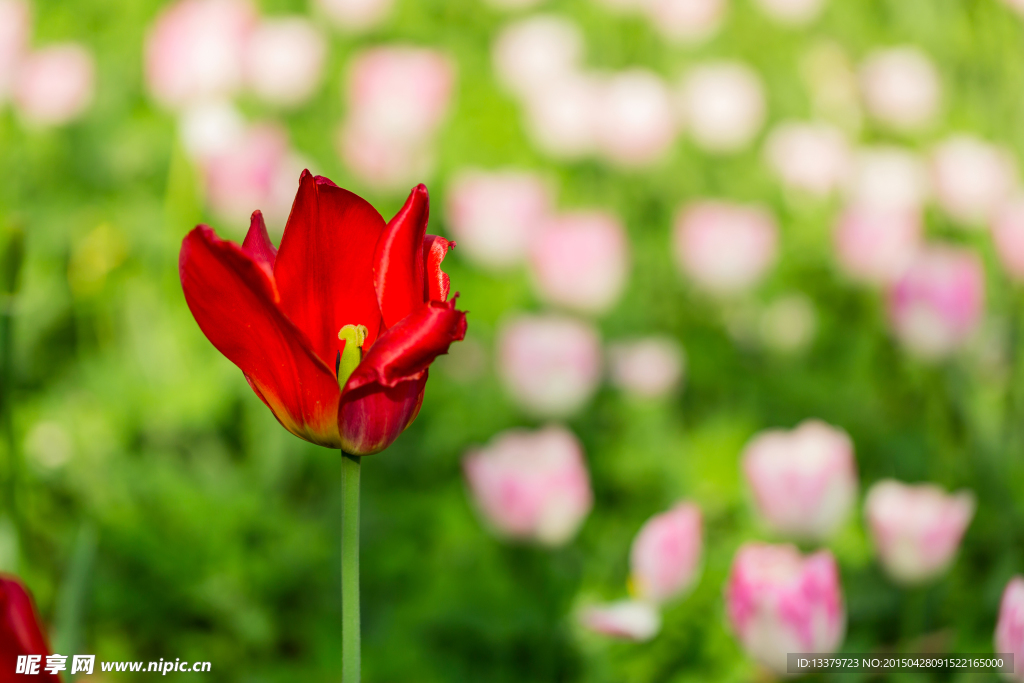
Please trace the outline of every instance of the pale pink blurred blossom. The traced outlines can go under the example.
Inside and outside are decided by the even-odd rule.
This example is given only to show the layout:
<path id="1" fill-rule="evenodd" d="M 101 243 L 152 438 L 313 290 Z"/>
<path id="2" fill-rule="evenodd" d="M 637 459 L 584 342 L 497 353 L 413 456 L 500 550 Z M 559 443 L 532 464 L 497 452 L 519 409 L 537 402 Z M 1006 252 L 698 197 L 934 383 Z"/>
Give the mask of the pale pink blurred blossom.
<path id="1" fill-rule="evenodd" d="M 742 456 L 744 474 L 751 489 L 758 517 L 773 531 L 798 540 L 822 541 L 832 536 L 847 518 L 854 506 L 857 488 L 857 475 L 852 442 L 846 432 L 819 420 L 806 420 L 792 430 L 773 429 L 759 433 L 746 445 Z"/>
<path id="2" fill-rule="evenodd" d="M 675 390 L 682 381 L 685 369 L 685 356 L 678 342 L 669 337 L 654 336 L 613 343 L 608 349 L 609 372 L 612 383 L 627 393 L 640 398 L 656 398 L 664 396 Z"/>
<path id="3" fill-rule="evenodd" d="M 245 51 L 245 73 L 248 85 L 257 96 L 272 104 L 284 106 L 294 106 L 307 102 L 321 84 L 327 51 L 327 42 L 320 30 L 308 19 L 297 17 L 263 19 L 249 37 Z"/>
<path id="4" fill-rule="evenodd" d="M 680 96 L 680 103 L 683 119 L 696 145 L 704 151 L 719 153 L 735 152 L 749 145 L 760 130 L 766 115 L 765 90 L 758 74 L 747 65 L 737 62 L 713 62 L 693 67 L 683 80 Z"/>
<path id="5" fill-rule="evenodd" d="M 615 638 L 640 642 L 647 641 L 655 637 L 660 630 L 662 621 L 660 614 L 655 607 L 643 601 L 625 600 L 607 604 L 591 606 L 583 609 L 580 614 L 580 623 L 586 628 L 599 634 Z"/>
<path id="6" fill-rule="evenodd" d="M 776 260 L 778 247 L 778 229 L 772 216 L 764 207 L 709 200 L 688 204 L 677 214 L 673 234 L 673 247 L 675 259 L 680 270 L 699 287 L 714 294 L 723 295 L 736 294 L 752 287 L 763 278 Z"/>
<path id="7" fill-rule="evenodd" d="M 1007 583 L 1002 596 L 997 623 L 994 634 L 995 652 L 1000 653 L 1013 653 L 1015 674 L 1007 677 L 1019 681 L 1024 680 L 1024 667 L 1020 666 L 1024 659 L 1024 577 L 1016 575 Z"/>
<path id="8" fill-rule="evenodd" d="M 695 581 L 700 564 L 703 544 L 702 535 L 702 515 L 699 507 L 695 503 L 684 502 L 676 505 L 668 511 L 654 516 L 644 524 L 633 541 L 630 554 L 630 579 L 632 590 L 639 599 L 656 605 L 670 601 L 690 588 Z"/>
<path id="9" fill-rule="evenodd" d="M 991 229 L 997 255 L 1005 270 L 1015 282 L 1024 282 L 1024 196 L 1017 196 L 1003 204 L 996 213 L 991 225 Z"/>
<path id="10" fill-rule="evenodd" d="M 727 9 L 726 0 L 643 0 L 643 8 L 651 22 L 654 29 L 670 41 L 686 44 L 695 44 L 711 38 L 719 30 Z"/>
<path id="11" fill-rule="evenodd" d="M 364 126 L 362 121 L 348 120 L 340 126 L 337 136 L 337 147 L 339 155 L 350 169 L 363 181 L 374 188 L 394 191 L 403 190 L 429 176 L 433 172 L 435 155 L 430 141 L 417 141 L 411 143 L 396 139 L 372 127 Z"/>
<path id="12" fill-rule="evenodd" d="M 527 96 L 570 77 L 579 70 L 584 50 L 583 34 L 577 25 L 568 19 L 551 15 L 538 15 L 510 24 L 502 30 L 493 47 L 493 61 L 496 74 L 500 83 L 511 92 L 521 96 Z"/>
<path id="13" fill-rule="evenodd" d="M 907 209 L 890 209 L 854 204 L 846 208 L 839 217 L 834 232 L 834 242 L 836 257 L 840 267 L 850 278 L 858 282 L 875 285 L 886 285 L 897 281 L 913 261 L 922 243 L 923 226 L 919 211 Z"/>
<path id="14" fill-rule="evenodd" d="M 777 674 L 786 674 L 788 652 L 832 654 L 841 644 L 845 633 L 846 616 L 838 568 L 832 553 L 824 549 L 804 557 L 793 545 L 773 545 L 751 542 L 740 547 L 735 556 L 725 590 L 726 612 L 732 629 L 748 655 Z"/>
<path id="15" fill-rule="evenodd" d="M 471 170 L 462 172 L 452 180 L 447 197 L 447 216 L 452 235 L 457 242 L 459 252 L 480 265 L 493 270 L 503 270 L 520 263 L 525 257 L 530 244 L 552 211 L 553 199 L 550 185 L 536 174 L 508 170 L 490 172 Z"/>
<path id="16" fill-rule="evenodd" d="M 968 490 L 949 495 L 934 484 L 908 485 L 888 478 L 871 486 L 865 501 L 865 514 L 875 546 L 882 564 L 891 577 L 900 583 L 911 584 L 926 581 L 942 574 L 951 563 L 974 513 L 975 498 Z"/>
<path id="17" fill-rule="evenodd" d="M 757 4 L 764 13 L 778 23 L 789 26 L 800 26 L 808 24 L 819 16 L 825 4 L 825 0 L 757 0 Z"/>
<path id="18" fill-rule="evenodd" d="M 820 197 L 826 196 L 844 186 L 851 168 L 851 152 L 845 135 L 841 129 L 826 123 L 785 122 L 773 129 L 766 142 L 765 154 L 768 164 L 785 186 Z"/>
<path id="19" fill-rule="evenodd" d="M 588 472 L 580 442 L 571 432 L 561 426 L 548 426 L 539 430 L 512 429 L 496 435 L 487 446 L 467 453 L 463 462 L 466 478 L 477 507 L 489 525 L 500 535 L 521 540 L 532 540 L 550 546 L 564 545 L 575 535 L 589 512 L 593 503 Z"/>
<path id="20" fill-rule="evenodd" d="M 544 153 L 558 159 L 576 159 L 594 153 L 597 143 L 598 116 L 603 89 L 599 78 L 583 74 L 568 77 L 558 82 L 539 89 L 529 95 L 526 104 L 527 131 L 535 145 Z"/>
<path id="21" fill-rule="evenodd" d="M 531 275 L 540 297 L 546 302 L 591 314 L 605 313 L 619 301 L 627 282 L 630 262 L 630 251 L 624 227 L 614 215 L 600 211 L 578 211 L 550 217 L 532 239 L 529 249 L 529 259 Z"/>
<path id="22" fill-rule="evenodd" d="M 389 16 L 393 8 L 394 0 L 316 0 L 316 3 L 324 14 L 339 28 L 349 32 L 359 32 L 368 30 L 377 26 L 385 21 Z"/>
<path id="23" fill-rule="evenodd" d="M 893 146 L 866 147 L 857 151 L 847 187 L 847 197 L 851 203 L 888 210 L 920 210 L 929 194 L 928 174 L 925 162 L 916 154 L 906 149 Z"/>
<path id="24" fill-rule="evenodd" d="M 145 76 L 150 93 L 163 106 L 176 109 L 207 99 L 219 99 L 235 93 L 243 85 L 245 44 L 257 19 L 256 11 L 247 0 L 178 0 L 161 11 L 146 37 L 145 46 Z"/>
<path id="25" fill-rule="evenodd" d="M 667 86 L 660 77 L 644 69 L 632 69 L 609 75 L 603 86 L 596 118 L 596 139 L 599 152 L 616 164 L 627 167 L 636 167 L 648 165 L 664 157 L 674 142 L 677 131 L 672 99 Z"/>
<path id="26" fill-rule="evenodd" d="M 881 123 L 901 131 L 913 131 L 926 127 L 936 119 L 941 104 L 942 88 L 938 71 L 929 56 L 917 47 L 905 46 L 877 50 L 868 55 L 860 69 L 860 79 L 864 102 L 868 113 Z"/>
<path id="27" fill-rule="evenodd" d="M 179 132 L 184 149 L 191 159 L 200 163 L 227 152 L 240 143 L 246 133 L 247 125 L 242 114 L 234 105 L 227 101 L 207 102 L 189 107 L 179 117 Z"/>
<path id="28" fill-rule="evenodd" d="M 95 63 L 92 53 L 82 46 L 74 43 L 51 44 L 25 56 L 19 67 L 14 87 L 13 97 L 15 106 L 21 118 L 30 125 L 44 127 L 66 124 L 81 116 L 93 101 L 95 88 Z"/>
<path id="29" fill-rule="evenodd" d="M 973 136 L 960 134 L 949 137 L 934 148 L 931 161 L 932 180 L 935 199 L 939 206 L 955 220 L 973 227 L 982 227 L 1000 206 L 1013 192 L 1017 184 L 1017 170 L 1012 154 L 1004 149 Z"/>
<path id="30" fill-rule="evenodd" d="M 521 315 L 506 322 L 499 331 L 497 350 L 499 375 L 512 398 L 528 413 L 541 416 L 562 417 L 575 413 L 588 401 L 596 390 L 601 379 L 602 353 L 598 332 L 589 324 L 570 318 L 549 314 L 545 315 Z"/>
<path id="31" fill-rule="evenodd" d="M 926 360 L 935 360 L 948 355 L 964 344 L 979 326 L 984 310 L 985 288 L 985 271 L 980 257 L 971 250 L 945 245 L 929 245 L 922 249 L 904 274 L 891 289 L 889 295 L 889 317 L 896 336 L 910 351 Z"/>
<path id="32" fill-rule="evenodd" d="M 0 0 L 0 104 L 7 100 L 13 87 L 18 66 L 28 51 L 32 25 L 30 6 L 26 0 Z"/>

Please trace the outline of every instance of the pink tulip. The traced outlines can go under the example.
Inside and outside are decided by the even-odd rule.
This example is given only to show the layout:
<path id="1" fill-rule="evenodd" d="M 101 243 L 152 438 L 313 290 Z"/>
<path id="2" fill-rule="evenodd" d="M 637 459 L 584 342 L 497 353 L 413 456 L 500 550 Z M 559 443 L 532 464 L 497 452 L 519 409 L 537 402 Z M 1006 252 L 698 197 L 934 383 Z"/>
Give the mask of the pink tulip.
<path id="1" fill-rule="evenodd" d="M 378 189 L 394 191 L 400 191 L 428 177 L 434 170 L 434 154 L 432 145 L 427 141 L 408 143 L 383 135 L 377 130 L 364 128 L 359 122 L 347 121 L 340 126 L 336 139 L 338 153 L 345 163 L 361 180 Z"/>
<path id="2" fill-rule="evenodd" d="M 694 503 L 679 503 L 670 510 L 654 516 L 643 525 L 633 542 L 630 555 L 631 585 L 636 595 L 641 599 L 653 604 L 661 604 L 674 598 L 689 588 L 695 580 L 702 552 L 702 518 L 700 508 Z"/>
<path id="3" fill-rule="evenodd" d="M 727 7 L 725 0 L 645 0 L 643 6 L 651 21 L 653 28 L 670 41 L 686 44 L 699 43 L 712 37 L 718 30 L 724 18 Z"/>
<path id="4" fill-rule="evenodd" d="M 992 235 L 996 249 L 996 253 L 1005 270 L 1015 282 L 1024 282 L 1024 197 L 1018 196 L 1003 205 L 996 213 L 991 226 Z"/>
<path id="5" fill-rule="evenodd" d="M 1006 586 L 1002 596 L 997 624 L 994 636 L 996 653 L 1012 653 L 1014 657 L 1014 675 L 1009 677 L 1019 681 L 1024 680 L 1024 615 L 1024 577 L 1017 575 L 1012 578 Z"/>
<path id="6" fill-rule="evenodd" d="M 600 106 L 596 114 L 596 143 L 600 152 L 614 163 L 627 167 L 635 167 L 648 165 L 664 157 L 675 140 L 676 126 L 672 100 L 667 87 L 657 75 L 642 69 L 632 69 L 610 76 L 604 83 L 600 96 Z"/>
<path id="7" fill-rule="evenodd" d="M 824 549 L 804 558 L 795 546 L 746 543 L 737 551 L 725 592 L 727 615 L 733 630 L 747 654 L 779 675 L 787 672 L 787 653 L 832 653 L 839 647 L 843 639 L 846 618 L 838 568 L 832 554 Z"/>
<path id="8" fill-rule="evenodd" d="M 306 102 L 320 85 L 327 52 L 327 43 L 325 38 L 312 22 L 299 16 L 262 21 L 255 29 L 247 42 L 245 54 L 245 71 L 248 84 L 257 95 L 269 103 L 284 106 L 295 106 Z"/>
<path id="9" fill-rule="evenodd" d="M 179 132 L 185 151 L 195 161 L 202 164 L 222 154 L 227 153 L 241 143 L 247 130 L 247 124 L 241 112 L 228 101 L 208 102 L 193 106 L 184 111 L 179 120 Z"/>
<path id="10" fill-rule="evenodd" d="M 580 621 L 586 628 L 599 634 L 615 638 L 640 642 L 651 640 L 661 630 L 661 617 L 656 608 L 645 602 L 627 600 L 608 604 L 588 607 L 581 612 Z"/>
<path id="11" fill-rule="evenodd" d="M 746 446 L 742 457 L 745 476 L 753 494 L 757 513 L 773 531 L 798 539 L 823 540 L 831 536 L 846 519 L 854 505 L 857 487 L 857 475 L 852 442 L 844 431 L 817 420 L 807 420 L 792 430 L 767 430 L 754 437 Z"/>
<path id="12" fill-rule="evenodd" d="M 939 206 L 957 221 L 980 228 L 1009 197 L 1017 185 L 1017 173 L 1013 157 L 1008 151 L 970 135 L 955 135 L 936 146 L 932 156 L 932 174 L 935 197 Z"/>
<path id="13" fill-rule="evenodd" d="M 841 269 L 853 280 L 873 285 L 890 284 L 898 280 L 914 260 L 921 245 L 923 227 L 919 211 L 904 209 L 887 209 L 855 204 L 847 207 L 838 219 L 834 234 L 834 241 L 836 256 Z"/>
<path id="14" fill-rule="evenodd" d="M 571 432 L 559 426 L 549 426 L 537 431 L 515 429 L 506 431 L 496 436 L 487 447 L 468 452 L 463 462 L 466 479 L 477 506 L 488 523 L 501 535 L 511 538 L 536 541 L 549 546 L 563 545 L 576 534 L 592 506 L 592 493 L 581 444 Z"/>
<path id="15" fill-rule="evenodd" d="M 619 342 L 610 346 L 608 354 L 610 376 L 613 384 L 627 393 L 640 398 L 658 398 L 668 394 L 675 390 L 682 380 L 685 366 L 685 358 L 682 350 L 676 340 L 666 337 L 648 337 L 626 342 Z"/>
<path id="16" fill-rule="evenodd" d="M 938 71 L 927 54 L 912 45 L 875 51 L 868 56 L 862 66 L 860 77 L 865 106 L 870 114 L 883 124 L 900 131 L 913 131 L 927 126 L 936 119 L 941 102 L 942 90 Z"/>
<path id="17" fill-rule="evenodd" d="M 696 285 L 714 294 L 725 295 L 738 293 L 752 287 L 761 280 L 776 260 L 778 237 L 777 225 L 771 215 L 763 207 L 708 200 L 687 204 L 676 216 L 673 237 L 673 248 L 678 266 Z"/>
<path id="18" fill-rule="evenodd" d="M 897 337 L 913 352 L 925 359 L 937 359 L 950 354 L 967 340 L 979 325 L 983 313 L 985 293 L 985 276 L 982 262 L 974 252 L 954 247 L 933 245 L 924 248 L 891 290 L 889 296 L 889 311 L 891 323 Z"/>
<path id="19" fill-rule="evenodd" d="M 821 197 L 826 196 L 844 185 L 850 170 L 851 155 L 846 138 L 842 130 L 829 124 L 788 122 L 778 126 L 772 131 L 766 143 L 766 157 L 769 165 L 782 182 L 787 187 Z"/>
<path id="20" fill-rule="evenodd" d="M 494 44 L 493 53 L 494 68 L 498 79 L 507 90 L 520 96 L 528 96 L 566 79 L 577 72 L 582 59 L 584 48 L 583 35 L 578 26 L 567 19 L 554 16 L 538 15 L 511 24 L 504 28 Z"/>
<path id="21" fill-rule="evenodd" d="M 7 100 L 14 83 L 18 66 L 28 50 L 31 34 L 31 10 L 26 0 L 0 0 L 0 104 Z"/>
<path id="22" fill-rule="evenodd" d="M 536 147 L 548 155 L 558 159 L 577 159 L 593 153 L 597 145 L 599 113 L 604 90 L 600 79 L 587 75 L 574 75 L 536 90 L 530 94 L 526 104 L 527 131 Z"/>
<path id="23" fill-rule="evenodd" d="M 618 302 L 626 284 L 629 267 L 629 248 L 625 230 L 618 219 L 607 213 L 595 211 L 582 211 L 552 217 L 547 220 L 532 241 L 530 247 L 531 272 L 540 297 L 550 303 L 597 315 L 606 312 Z"/>
<path id="24" fill-rule="evenodd" d="M 808 24 L 818 17 L 824 7 L 824 0 L 757 0 L 760 9 L 768 16 L 781 24 L 789 26 L 799 26 Z"/>
<path id="25" fill-rule="evenodd" d="M 914 153 L 898 147 L 880 146 L 863 148 L 856 153 L 847 189 L 848 200 L 854 204 L 888 210 L 921 210 L 929 191 L 927 173 L 924 162 Z"/>
<path id="26" fill-rule="evenodd" d="M 757 73 L 744 64 L 736 62 L 712 62 L 692 68 L 683 81 L 681 93 L 681 103 L 684 119 L 697 146 L 706 152 L 721 153 L 735 152 L 749 145 L 762 126 L 766 113 L 764 88 Z"/>
<path id="27" fill-rule="evenodd" d="M 352 32 L 366 31 L 384 22 L 393 10 L 394 0 L 317 0 L 317 5 L 335 25 L 344 30 Z"/>
<path id="28" fill-rule="evenodd" d="M 523 315 L 512 319 L 503 325 L 499 331 L 497 351 L 500 377 L 512 398 L 527 412 L 536 415 L 557 417 L 569 415 L 579 410 L 590 398 L 597 389 L 601 376 L 601 354 L 600 341 L 597 331 L 588 324 L 569 318 L 552 315 Z"/>
<path id="29" fill-rule="evenodd" d="M 865 514 L 875 546 L 882 564 L 892 578 L 902 583 L 910 584 L 929 580 L 944 572 L 951 563 L 975 510 L 974 496 L 970 492 L 962 491 L 951 495 L 932 484 L 907 485 L 891 479 L 880 481 L 870 488 L 865 501 Z"/>
<path id="30" fill-rule="evenodd" d="M 70 43 L 52 45 L 29 54 L 21 61 L 14 89 L 14 103 L 22 119 L 31 125 L 43 127 L 65 124 L 81 116 L 93 101 L 95 86 L 95 67 L 93 55 L 82 46 Z"/>
<path id="31" fill-rule="evenodd" d="M 495 270 L 502 270 L 518 264 L 526 255 L 528 247 L 551 212 L 553 201 L 551 187 L 540 177 L 531 173 L 512 171 L 464 171 L 453 180 L 448 191 L 447 204 L 448 222 L 460 252 L 482 266 Z"/>
<path id="32" fill-rule="evenodd" d="M 179 0 L 161 11 L 147 36 L 145 46 L 145 72 L 147 85 L 154 98 L 163 106 L 176 109 L 208 99 L 219 99 L 235 93 L 243 83 L 245 46 L 256 19 L 256 12 L 248 0 Z"/>

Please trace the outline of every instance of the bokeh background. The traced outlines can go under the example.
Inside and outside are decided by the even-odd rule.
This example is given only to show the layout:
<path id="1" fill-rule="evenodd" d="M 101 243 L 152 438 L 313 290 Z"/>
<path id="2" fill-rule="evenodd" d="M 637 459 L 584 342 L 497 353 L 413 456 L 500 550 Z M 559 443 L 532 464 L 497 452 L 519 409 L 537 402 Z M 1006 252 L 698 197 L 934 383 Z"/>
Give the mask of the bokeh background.
<path id="1" fill-rule="evenodd" d="M 838 561 L 847 615 L 846 652 L 991 652 L 1002 590 L 1021 565 L 1024 519 L 1022 294 L 1024 214 L 1016 195 L 1024 132 L 1024 8 L 1010 0 L 427 0 L 219 1 L 0 1 L 0 205 L 4 260 L 0 564 L 30 586 L 57 650 L 115 660 L 211 660 L 211 681 L 338 680 L 340 656 L 340 461 L 337 453 L 299 441 L 281 428 L 234 367 L 205 340 L 186 307 L 176 271 L 180 239 L 198 222 L 240 241 L 251 209 L 263 208 L 276 241 L 304 166 L 363 196 L 390 218 L 415 182 L 427 182 L 433 202 L 430 230 L 461 242 L 444 263 L 470 321 L 467 339 L 434 365 L 421 415 L 391 449 L 363 461 L 364 678 L 374 682 L 489 681 L 673 682 L 766 679 L 731 630 L 722 593 L 735 551 L 744 541 L 786 539 L 766 525 L 740 464 L 745 445 L 760 431 L 820 419 L 850 435 L 860 484 L 837 530 L 801 548 L 827 548 Z M 509 428 L 565 427 L 581 444 L 593 502 L 578 528 L 538 543 L 526 527 L 513 539 L 479 511 L 463 471 L 463 458 Z M 594 633 L 577 617 L 584 606 L 628 597 L 630 543 L 645 520 L 683 500 L 698 504 L 703 516 L 703 566 L 689 593 L 662 606 L 660 633 L 639 643 Z M 888 579 L 863 513 L 864 491 L 886 477 L 973 492 L 977 508 L 950 568 L 911 586 Z M 658 339 L 629 364 L 630 342 Z"/>

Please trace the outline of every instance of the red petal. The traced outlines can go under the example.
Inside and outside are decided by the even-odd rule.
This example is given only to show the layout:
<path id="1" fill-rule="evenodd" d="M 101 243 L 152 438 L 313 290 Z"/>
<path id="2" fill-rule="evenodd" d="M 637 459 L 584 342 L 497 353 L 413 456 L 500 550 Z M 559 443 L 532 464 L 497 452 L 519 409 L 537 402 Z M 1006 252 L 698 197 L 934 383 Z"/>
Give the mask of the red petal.
<path id="1" fill-rule="evenodd" d="M 0 578 L 0 681 L 13 681 L 22 677 L 16 675 L 17 657 L 21 655 L 42 655 L 37 679 L 49 683 L 59 683 L 58 675 L 45 673 L 46 656 L 51 654 L 30 596 L 18 578 L 4 574 Z"/>
<path id="2" fill-rule="evenodd" d="M 199 226 L 185 237 L 179 259 L 179 270 L 186 301 L 202 331 L 216 348 L 241 369 L 256 391 L 283 425 L 295 435 L 317 444 L 337 448 L 340 444 L 337 422 L 337 408 L 340 395 L 334 373 L 312 350 L 304 334 L 288 320 L 275 303 L 278 297 L 273 277 L 268 267 L 254 259 L 236 244 L 219 239 L 208 226 Z"/>
<path id="3" fill-rule="evenodd" d="M 371 385 L 348 393 L 339 410 L 339 419 L 343 451 L 356 455 L 369 455 L 384 450 L 408 427 L 418 414 L 427 377 L 425 372 L 419 379 L 402 382 L 391 388 L 383 388 Z"/>
<path id="4" fill-rule="evenodd" d="M 429 200 L 426 187 L 421 184 L 413 189 L 404 206 L 388 224 L 376 247 L 374 258 L 374 286 L 385 328 L 389 328 L 422 306 L 425 301 L 424 290 L 424 240 L 429 211 Z"/>
<path id="5" fill-rule="evenodd" d="M 426 301 L 447 301 L 450 289 L 450 280 L 448 275 L 441 270 L 441 265 L 449 249 L 455 246 L 455 243 L 450 241 L 443 237 L 434 235 L 426 235 L 424 242 L 424 248 L 426 283 Z"/>
<path id="6" fill-rule="evenodd" d="M 253 212 L 249 229 L 242 244 L 243 251 L 247 253 L 256 261 L 266 265 L 273 271 L 277 250 L 273 245 L 268 234 L 262 213 L 258 210 Z"/>
<path id="7" fill-rule="evenodd" d="M 342 346 L 337 333 L 346 324 L 363 325 L 369 330 L 364 348 L 369 348 L 378 335 L 381 319 L 373 284 L 373 258 L 375 246 L 384 228 L 383 218 L 372 206 L 354 194 L 338 187 L 325 178 L 315 178 L 305 170 L 300 179 L 300 186 L 285 228 L 274 270 L 280 295 L 280 307 L 290 320 L 307 335 L 318 356 L 332 366 Z"/>

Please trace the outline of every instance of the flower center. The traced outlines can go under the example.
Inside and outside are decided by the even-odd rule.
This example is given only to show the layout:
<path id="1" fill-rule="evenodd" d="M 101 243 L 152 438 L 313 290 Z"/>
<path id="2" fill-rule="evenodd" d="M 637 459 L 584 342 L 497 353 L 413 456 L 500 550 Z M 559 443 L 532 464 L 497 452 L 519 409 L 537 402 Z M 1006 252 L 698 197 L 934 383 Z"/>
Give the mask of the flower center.
<path id="1" fill-rule="evenodd" d="M 368 329 L 363 325 L 348 325 L 342 327 L 338 334 L 338 338 L 346 343 L 336 357 L 336 374 L 340 386 L 344 387 L 349 377 L 362 360 L 362 346 L 368 334 Z"/>

